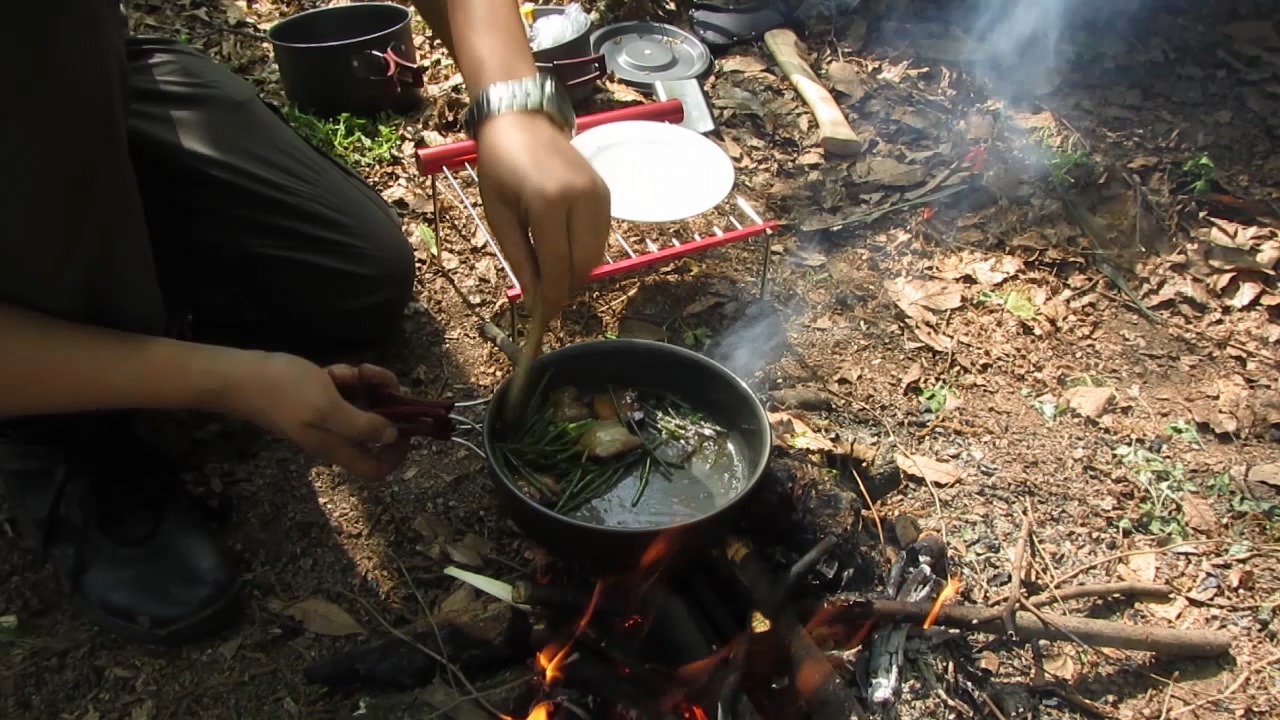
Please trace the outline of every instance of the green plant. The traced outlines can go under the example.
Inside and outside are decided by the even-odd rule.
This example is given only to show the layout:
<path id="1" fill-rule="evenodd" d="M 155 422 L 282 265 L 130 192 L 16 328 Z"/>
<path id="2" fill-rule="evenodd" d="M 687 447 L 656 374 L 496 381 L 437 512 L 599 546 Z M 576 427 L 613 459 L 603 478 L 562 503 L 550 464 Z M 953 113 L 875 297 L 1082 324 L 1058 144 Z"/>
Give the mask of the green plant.
<path id="1" fill-rule="evenodd" d="M 1176 421 L 1167 425 L 1165 429 L 1166 433 L 1174 438 L 1180 439 L 1186 442 L 1194 444 L 1204 450 L 1205 447 L 1194 422 L 1182 421 Z"/>
<path id="2" fill-rule="evenodd" d="M 1227 498 L 1229 508 L 1233 512 L 1244 514 L 1258 514 L 1275 523 L 1280 521 L 1280 504 L 1252 497 L 1245 495 L 1232 480 L 1230 474 L 1224 472 L 1214 476 L 1207 481 L 1205 487 L 1209 495 Z"/>
<path id="3" fill-rule="evenodd" d="M 977 304 L 982 305 L 990 304 L 1001 305 L 1012 314 L 1025 320 L 1030 320 L 1035 318 L 1038 312 L 1035 302 L 1029 293 L 1021 289 L 1014 289 L 1002 292 L 989 290 L 980 291 L 977 300 Z"/>
<path id="4" fill-rule="evenodd" d="M 1032 400 L 1033 405 L 1046 421 L 1046 425 L 1052 425 L 1054 421 L 1066 411 L 1067 406 L 1052 400 Z"/>
<path id="5" fill-rule="evenodd" d="M 701 327 L 685 331 L 684 337 L 684 341 L 687 346 L 699 348 L 705 347 L 710 341 L 711 334 L 708 328 Z"/>
<path id="6" fill-rule="evenodd" d="M 346 114 L 342 114 L 332 118 L 321 118 L 307 114 L 290 105 L 283 108 L 284 116 L 298 134 L 314 146 L 354 168 L 359 168 L 398 163 L 399 156 L 401 121 L 392 116 L 384 114 L 372 119 Z"/>
<path id="7" fill-rule="evenodd" d="M 1138 504 L 1139 515 L 1136 519 L 1123 518 L 1119 524 L 1123 528 L 1155 535 L 1165 535 L 1179 539 L 1187 535 L 1179 495 L 1190 487 L 1181 464 L 1173 463 L 1135 444 L 1116 447 L 1113 452 L 1127 468 L 1130 476 L 1145 492 L 1145 497 Z"/>
<path id="8" fill-rule="evenodd" d="M 1212 191 L 1216 176 L 1216 167 L 1212 159 L 1205 152 L 1185 162 L 1182 167 L 1183 171 L 1192 175 L 1194 179 L 1191 184 L 1191 190 L 1196 194 L 1205 194 Z"/>
<path id="9" fill-rule="evenodd" d="M 417 225 L 416 231 L 425 249 L 434 257 L 439 257 L 439 250 L 438 241 L 434 232 L 430 226 L 426 224 L 421 223 Z"/>
<path id="10" fill-rule="evenodd" d="M 1049 162 L 1049 166 L 1052 178 L 1055 183 L 1062 186 L 1074 184 L 1075 180 L 1070 173 L 1074 170 L 1078 172 L 1085 171 L 1087 175 L 1093 171 L 1093 162 L 1086 152 L 1077 150 L 1078 151 L 1056 151 Z"/>
<path id="11" fill-rule="evenodd" d="M 937 414 L 941 412 L 946 408 L 948 399 L 953 391 L 951 387 L 942 380 L 930 387 L 920 389 L 920 395 L 921 398 L 933 414 Z"/>

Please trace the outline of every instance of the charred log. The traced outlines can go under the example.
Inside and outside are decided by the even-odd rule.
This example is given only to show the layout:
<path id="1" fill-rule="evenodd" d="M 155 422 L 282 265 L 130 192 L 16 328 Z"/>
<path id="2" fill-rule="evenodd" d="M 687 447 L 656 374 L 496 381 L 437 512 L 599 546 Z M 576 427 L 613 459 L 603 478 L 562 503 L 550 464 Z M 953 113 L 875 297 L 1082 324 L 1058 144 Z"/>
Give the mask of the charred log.
<path id="1" fill-rule="evenodd" d="M 847 720 L 851 718 L 865 718 L 866 714 L 851 688 L 847 686 L 835 671 L 823 650 L 818 647 L 786 603 L 770 608 L 776 601 L 777 580 L 747 542 L 734 538 L 727 541 L 725 556 L 729 565 L 750 593 L 761 617 L 755 623 L 755 635 L 774 636 L 786 647 L 786 656 L 790 658 L 794 689 L 815 720 Z"/>

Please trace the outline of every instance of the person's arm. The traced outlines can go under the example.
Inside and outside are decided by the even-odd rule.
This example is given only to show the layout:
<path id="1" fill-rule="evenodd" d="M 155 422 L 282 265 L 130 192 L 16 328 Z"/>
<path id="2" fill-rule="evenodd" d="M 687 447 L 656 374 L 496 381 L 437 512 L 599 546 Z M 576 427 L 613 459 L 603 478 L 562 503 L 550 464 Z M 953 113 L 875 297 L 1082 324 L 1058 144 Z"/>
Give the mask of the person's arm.
<path id="1" fill-rule="evenodd" d="M 492 83 L 526 77 L 534 74 L 536 69 L 527 37 L 519 12 L 519 0 L 414 0 L 414 4 L 436 36 L 440 37 L 461 71 L 469 94 L 474 99 Z"/>
<path id="2" fill-rule="evenodd" d="M 540 113 L 522 112 L 492 116 L 481 124 L 475 137 L 480 161 L 480 189 L 488 223 L 526 297 L 542 305 L 544 317 L 554 318 L 603 257 L 610 224 L 610 198 L 607 186 L 582 155 L 572 147 L 566 134 L 551 118 Z M 494 83 L 533 76 L 537 70 L 520 13 L 519 0 L 413 0 L 435 35 L 442 39 L 462 73 L 470 97 L 475 100 Z"/>
<path id="3" fill-rule="evenodd" d="M 244 366 L 248 352 L 109 330 L 64 321 L 0 303 L 0 417 L 122 409 L 186 409 L 217 410 L 237 368 Z"/>
<path id="4" fill-rule="evenodd" d="M 0 303 L 0 418 L 130 409 L 193 410 L 219 413 L 249 421 L 280 436 L 290 438 L 311 453 L 369 479 L 382 478 L 402 460 L 409 446 L 389 420 L 354 406 L 339 393 L 373 385 L 396 389 L 400 386 L 391 372 L 373 366 L 321 368 L 300 357 L 186 342 L 115 331 L 65 321 Z"/>

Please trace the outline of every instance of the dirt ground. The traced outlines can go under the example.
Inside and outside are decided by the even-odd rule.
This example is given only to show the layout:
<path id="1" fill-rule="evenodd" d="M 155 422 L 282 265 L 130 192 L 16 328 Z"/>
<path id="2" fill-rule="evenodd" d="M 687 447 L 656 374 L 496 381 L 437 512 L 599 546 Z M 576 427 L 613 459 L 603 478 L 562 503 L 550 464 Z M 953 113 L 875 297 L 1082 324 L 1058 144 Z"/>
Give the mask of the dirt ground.
<path id="1" fill-rule="evenodd" d="M 822 155 L 810 115 L 760 45 L 725 52 L 708 86 L 742 193 L 765 215 L 788 223 L 771 241 L 767 300 L 756 301 L 764 248 L 756 239 L 590 288 L 550 331 L 549 347 L 607 334 L 660 337 L 742 364 L 763 389 L 810 387 L 830 394 L 835 409 L 779 416 L 780 452 L 896 456 L 904 482 L 879 493 L 866 527 L 890 529 L 906 515 L 946 537 L 966 603 L 986 604 L 1008 592 L 1025 514 L 1031 532 L 1024 577 L 1029 585 L 1160 581 L 1178 589 L 1174 600 L 1075 601 L 1059 611 L 1161 627 L 1224 629 L 1236 638 L 1227 658 L 1173 662 L 1140 653 L 974 638 L 974 662 L 983 667 L 992 708 L 961 707 L 913 680 L 898 712 L 905 717 L 1280 717 L 1280 647 L 1274 622 L 1280 595 L 1280 286 L 1280 180 L 1280 22 L 1268 2 L 1162 2 L 1087 18 L 1064 34 L 1064 74 L 1035 99 L 1004 98 L 964 73 L 964 34 L 946 13 L 964 2 L 885 1 L 812 24 L 806 36 L 814 64 L 845 106 L 868 150 L 856 160 Z M 65 606 L 52 576 L 3 522 L 0 551 L 0 706 L 10 719 L 343 718 L 356 702 L 303 683 L 304 664 L 361 641 L 358 635 L 322 635 L 284 611 L 313 597 L 341 606 L 368 636 L 414 620 L 455 586 L 440 570 L 456 562 L 508 577 L 529 569 L 537 553 L 495 510 L 480 461 L 459 444 L 424 444 L 385 484 L 362 484 L 247 429 L 194 419 L 172 438 L 186 457 L 190 484 L 234 508 L 229 537 L 246 562 L 246 622 L 222 637 L 175 651 L 133 647 L 87 628 Z M 418 301 L 407 314 L 408 341 L 381 358 L 415 395 L 484 399 L 509 370 L 505 358 L 476 331 L 481 319 L 506 320 L 503 273 L 458 202 L 444 201 L 436 237 L 427 184 L 405 159 L 415 143 L 455 139 L 465 96 L 454 68 L 418 26 L 429 74 L 426 110 L 394 129 L 381 151 L 350 150 L 372 182 L 400 208 L 420 261 Z M 283 100 L 262 28 L 315 2 L 133 2 L 134 29 L 183 37 L 254 81 L 270 99 Z M 1031 687 L 1036 676 L 1069 687 L 1087 709 Z M 652 234 L 707 232 L 728 218 L 703 218 Z M 635 102 L 634 92 L 609 82 L 602 104 Z M 609 9 L 639 13 L 638 3 L 608 3 Z"/>

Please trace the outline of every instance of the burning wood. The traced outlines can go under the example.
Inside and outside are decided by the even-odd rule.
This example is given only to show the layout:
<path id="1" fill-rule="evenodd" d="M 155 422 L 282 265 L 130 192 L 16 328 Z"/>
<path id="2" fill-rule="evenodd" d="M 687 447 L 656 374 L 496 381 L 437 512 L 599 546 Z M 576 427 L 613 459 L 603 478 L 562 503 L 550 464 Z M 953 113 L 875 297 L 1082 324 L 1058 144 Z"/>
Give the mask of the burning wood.
<path id="1" fill-rule="evenodd" d="M 842 719 L 866 716 L 860 704 L 833 669 L 825 655 L 818 647 L 790 609 L 780 602 L 775 591 L 776 583 L 746 542 L 739 539 L 731 539 L 726 544 L 726 556 L 735 572 L 748 590 L 758 611 L 768 623 L 765 633 L 773 632 L 781 637 L 790 659 L 795 690 L 814 718 Z"/>
<path id="2" fill-rule="evenodd" d="M 1110 621 L 1041 613 L 1041 617 L 1019 614 L 1015 615 L 1015 628 L 1019 638 L 1031 640 L 1081 641 L 1091 646 L 1150 652 L 1172 657 L 1216 657 L 1230 651 L 1232 637 L 1228 633 L 1205 630 L 1179 630 L 1138 626 Z M 922 623 L 936 611 L 936 625 L 958 630 L 973 631 L 1002 636 L 1005 632 L 1001 618 L 989 619 L 991 608 L 949 605 L 935 610 L 934 604 L 846 597 L 832 599 L 827 606 L 827 621 L 853 627 L 868 620 Z"/>
<path id="3" fill-rule="evenodd" d="M 930 624 L 950 594 L 951 582 L 947 575 L 946 546 L 937 534 L 925 534 L 897 558 L 889 574 L 888 597 L 908 602 L 927 602 L 932 604 L 931 617 L 925 618 L 925 625 Z M 907 635 L 912 626 L 899 622 L 877 630 L 871 634 L 869 699 L 877 706 L 887 706 L 897 699 Z"/>
<path id="4" fill-rule="evenodd" d="M 789 553 L 772 543 L 782 523 L 728 539 L 714 552 L 701 551 L 687 545 L 685 537 L 664 533 L 649 548 L 637 570 L 625 576 L 565 583 L 574 573 L 540 567 L 538 580 L 509 583 L 452 567 L 446 572 L 501 600 L 437 616 L 433 627 L 418 627 L 400 637 L 344 653 L 308 668 L 307 679 L 338 689 L 419 690 L 407 696 L 369 700 L 362 711 L 369 720 L 447 716 L 469 720 L 498 715 L 505 720 L 556 720 L 576 718 L 691 720 L 849 720 L 866 717 L 864 701 L 881 714 L 901 698 L 913 635 L 933 627 L 1005 635 L 1005 609 L 953 605 L 960 586 L 952 576 L 946 546 L 937 534 L 923 533 L 895 558 L 878 593 L 867 595 L 859 574 L 834 570 L 867 561 L 845 557 L 851 550 L 835 533 Z M 1025 612 L 1011 613 L 1016 638 L 1062 640 L 1181 656 L 1211 657 L 1229 649 L 1230 638 L 1222 633 L 1155 629 L 1041 613 L 1047 598 L 1018 599 Z M 1101 586 L 1059 591 L 1062 599 L 1094 592 L 1164 591 L 1150 586 Z M 497 674 L 507 683 L 464 681 L 464 673 Z M 845 511 L 814 513 L 811 509 L 804 517 L 833 519 Z M 502 694 L 478 696 L 474 688 L 507 688 Z M 793 474 L 788 492 L 807 485 Z M 806 584 L 815 574 L 829 579 L 823 585 Z M 808 498 L 820 497 L 816 490 L 804 490 Z"/>

